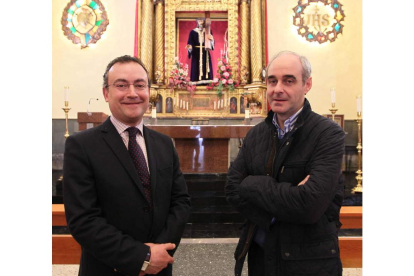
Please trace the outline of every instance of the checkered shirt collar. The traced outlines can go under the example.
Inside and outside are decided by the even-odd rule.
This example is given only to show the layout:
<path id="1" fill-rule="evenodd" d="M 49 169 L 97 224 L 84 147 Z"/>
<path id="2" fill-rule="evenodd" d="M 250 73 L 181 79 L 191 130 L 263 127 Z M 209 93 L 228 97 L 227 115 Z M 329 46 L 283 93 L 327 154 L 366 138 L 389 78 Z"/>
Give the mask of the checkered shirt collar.
<path id="1" fill-rule="evenodd" d="M 130 126 L 123 123 L 118 120 L 113 116 L 110 116 L 110 119 L 113 124 L 120 135 L 125 131 L 126 131 L 126 129 L 130 127 Z M 134 126 L 139 129 L 142 135 L 143 135 L 143 120 L 141 120 L 141 121 L 138 125 Z"/>
<path id="2" fill-rule="evenodd" d="M 303 107 L 300 110 L 290 117 L 284 122 L 284 130 L 280 128 L 280 127 L 277 122 L 277 113 L 274 113 L 273 119 L 272 122 L 275 126 L 277 130 L 278 134 L 278 138 L 281 139 L 285 136 L 285 134 L 289 132 L 293 129 L 294 125 L 296 122 L 301 111 L 302 111 Z"/>

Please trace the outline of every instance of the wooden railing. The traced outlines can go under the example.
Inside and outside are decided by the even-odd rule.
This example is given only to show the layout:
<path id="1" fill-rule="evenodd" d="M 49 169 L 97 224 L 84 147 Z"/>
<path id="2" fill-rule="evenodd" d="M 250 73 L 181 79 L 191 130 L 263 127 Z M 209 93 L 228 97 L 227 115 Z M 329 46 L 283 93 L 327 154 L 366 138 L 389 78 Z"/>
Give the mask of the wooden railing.
<path id="1" fill-rule="evenodd" d="M 70 234 L 54 234 L 52 237 L 52 264 L 79 264 L 81 249 L 79 245 Z M 339 237 L 340 254 L 344 269 L 345 268 L 355 268 L 362 267 L 362 237 Z M 341 208 L 340 219 L 342 223 L 342 229 L 362 229 L 362 207 L 358 206 L 345 206 Z M 63 204 L 52 204 L 52 226 L 67 226 Z"/>

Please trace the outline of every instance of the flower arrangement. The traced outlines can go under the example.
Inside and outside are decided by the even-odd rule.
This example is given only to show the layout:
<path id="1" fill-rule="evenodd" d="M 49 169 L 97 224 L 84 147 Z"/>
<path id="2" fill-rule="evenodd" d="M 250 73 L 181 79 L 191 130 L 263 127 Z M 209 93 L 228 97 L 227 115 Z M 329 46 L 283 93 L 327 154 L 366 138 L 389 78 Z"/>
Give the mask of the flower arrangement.
<path id="1" fill-rule="evenodd" d="M 225 56 L 223 55 L 221 59 L 218 59 L 217 70 L 217 74 L 213 80 L 205 89 L 212 90 L 216 87 L 218 97 L 221 98 L 222 94 L 222 91 L 228 87 L 229 91 L 233 91 L 235 87 L 239 86 L 239 82 L 234 80 L 232 74 L 232 69 Z"/>
<path id="2" fill-rule="evenodd" d="M 192 85 L 189 78 L 188 73 L 188 64 L 184 64 L 180 62 L 179 61 L 177 57 L 176 56 L 172 71 L 170 73 L 169 81 L 169 85 L 171 90 L 174 90 L 174 88 L 183 89 L 185 89 L 190 92 L 191 97 L 193 96 L 196 89 L 196 85 Z"/>

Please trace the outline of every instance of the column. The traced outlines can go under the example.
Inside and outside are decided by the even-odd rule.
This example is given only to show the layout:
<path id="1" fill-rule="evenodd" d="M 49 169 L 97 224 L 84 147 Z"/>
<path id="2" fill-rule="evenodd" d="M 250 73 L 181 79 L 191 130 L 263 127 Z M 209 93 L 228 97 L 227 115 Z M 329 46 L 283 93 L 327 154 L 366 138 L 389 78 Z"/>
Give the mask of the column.
<path id="1" fill-rule="evenodd" d="M 141 59 L 147 68 L 149 73 L 150 79 L 153 79 L 153 39 L 153 0 L 142 0 L 142 12 L 141 29 L 141 33 L 142 33 L 140 42 L 141 46 L 141 56 L 140 54 Z"/>
<path id="2" fill-rule="evenodd" d="M 262 19 L 261 11 L 262 9 L 261 4 L 261 0 L 252 0 L 251 3 L 251 52 L 251 71 L 252 83 L 261 83 L 262 61 L 263 57 L 262 52 L 262 38 L 261 23 Z"/>
<path id="3" fill-rule="evenodd" d="M 156 12 L 155 37 L 155 55 L 156 53 L 155 60 L 155 80 L 157 84 L 163 84 L 165 79 L 165 75 L 164 56 L 165 55 L 164 50 L 164 8 L 163 3 L 164 5 L 164 0 L 157 0 L 156 5 L 156 9 L 155 14 Z"/>
<path id="4" fill-rule="evenodd" d="M 240 15 L 241 13 L 241 34 L 240 38 L 241 58 L 241 63 L 240 72 L 241 84 L 245 84 L 250 82 L 250 67 L 249 50 L 250 46 L 249 39 L 250 28 L 249 19 L 249 0 L 242 0 L 240 8 L 241 10 Z"/>

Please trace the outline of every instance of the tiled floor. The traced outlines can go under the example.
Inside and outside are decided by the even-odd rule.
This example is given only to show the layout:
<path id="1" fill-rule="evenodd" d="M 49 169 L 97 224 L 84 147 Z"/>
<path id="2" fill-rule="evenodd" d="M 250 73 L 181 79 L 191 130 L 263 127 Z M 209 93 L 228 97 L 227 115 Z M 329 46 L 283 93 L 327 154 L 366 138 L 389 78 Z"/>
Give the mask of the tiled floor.
<path id="1" fill-rule="evenodd" d="M 175 261 L 173 273 L 174 276 L 192 276 L 199 275 L 208 276 L 212 275 L 225 276 L 229 276 L 233 275 L 233 268 L 234 264 L 233 253 L 236 245 L 237 239 L 232 238 L 228 239 L 183 239 L 175 255 Z M 53 276 L 76 276 L 78 272 L 78 265 L 52 265 Z M 362 268 L 345 268 L 342 276 L 362 276 Z M 247 275 L 247 265 L 245 265 L 242 275 Z"/>

